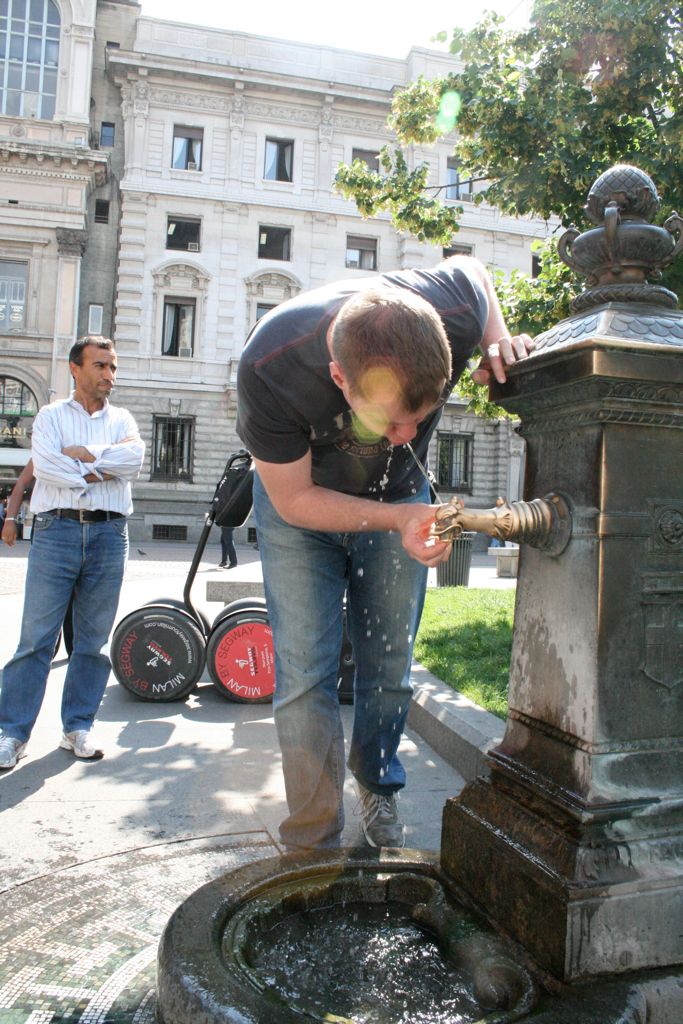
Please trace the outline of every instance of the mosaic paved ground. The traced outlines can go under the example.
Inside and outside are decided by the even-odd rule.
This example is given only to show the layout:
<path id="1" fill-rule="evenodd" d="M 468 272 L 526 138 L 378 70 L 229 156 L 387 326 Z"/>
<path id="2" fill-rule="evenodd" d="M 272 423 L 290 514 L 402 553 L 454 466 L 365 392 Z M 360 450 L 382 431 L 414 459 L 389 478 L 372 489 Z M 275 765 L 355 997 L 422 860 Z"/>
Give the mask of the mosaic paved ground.
<path id="1" fill-rule="evenodd" d="M 0 895 L 0 1024 L 155 1024 L 155 967 L 158 942 L 166 922 L 177 905 L 203 883 L 252 860 L 274 855 L 276 851 L 263 832 L 208 840 L 195 840 L 142 849 L 94 861 L 20 885 Z"/>

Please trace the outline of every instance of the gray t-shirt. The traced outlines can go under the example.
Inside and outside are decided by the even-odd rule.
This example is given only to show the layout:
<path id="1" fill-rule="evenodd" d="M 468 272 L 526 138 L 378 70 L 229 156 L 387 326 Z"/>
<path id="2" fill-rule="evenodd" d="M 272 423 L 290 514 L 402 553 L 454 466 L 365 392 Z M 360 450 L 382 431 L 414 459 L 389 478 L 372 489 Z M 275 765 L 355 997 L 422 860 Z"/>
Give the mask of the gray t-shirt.
<path id="1" fill-rule="evenodd" d="M 452 388 L 481 339 L 488 315 L 488 301 L 482 285 L 463 260 L 447 261 L 430 270 L 404 270 L 364 279 L 339 282 L 300 294 L 265 315 L 252 329 L 241 358 L 238 375 L 238 434 L 256 459 L 282 464 L 299 460 L 311 449 L 313 479 L 316 484 L 345 493 L 382 500 L 400 500 L 421 489 L 424 482 L 406 446 L 392 446 L 385 437 L 369 443 L 356 436 L 348 403 L 330 376 L 326 335 L 330 324 L 344 302 L 360 290 L 385 283 L 413 291 L 429 302 L 441 316 L 451 347 L 453 363 Z M 420 461 L 426 462 L 428 444 L 441 415 L 441 407 L 420 424 L 412 446 Z"/>

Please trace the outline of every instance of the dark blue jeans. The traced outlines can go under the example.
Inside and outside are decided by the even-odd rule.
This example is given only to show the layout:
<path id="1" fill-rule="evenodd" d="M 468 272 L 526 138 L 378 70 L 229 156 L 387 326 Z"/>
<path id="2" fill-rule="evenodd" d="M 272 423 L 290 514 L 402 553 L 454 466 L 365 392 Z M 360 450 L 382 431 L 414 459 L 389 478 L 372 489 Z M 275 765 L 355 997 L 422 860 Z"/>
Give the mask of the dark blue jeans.
<path id="1" fill-rule="evenodd" d="M 377 793 L 392 793 L 405 785 L 405 772 L 397 753 L 413 690 L 410 681 L 413 645 L 423 606 L 428 569 L 406 555 L 398 534 L 386 532 L 341 534 L 312 531 L 289 526 L 278 516 L 257 476 L 254 485 L 254 512 L 258 533 L 268 611 L 273 633 L 276 670 L 274 713 L 282 757 L 289 816 L 280 827 L 281 840 L 289 847 L 329 847 L 338 845 L 343 827 L 344 741 L 337 694 L 338 666 L 342 636 L 343 598 L 348 589 L 347 618 L 356 667 L 354 686 L 354 721 L 348 767 L 365 787 Z M 413 501 L 429 500 L 422 492 Z"/>
<path id="2" fill-rule="evenodd" d="M 237 558 L 233 538 L 234 529 L 230 527 L 221 527 L 221 564 L 228 564 L 231 566 L 237 565 Z"/>
<path id="3" fill-rule="evenodd" d="M 17 651 L 5 667 L 0 695 L 0 727 L 4 733 L 24 742 L 28 739 L 41 707 L 57 638 L 73 593 L 73 650 L 65 678 L 61 713 L 64 732 L 91 728 L 102 698 L 112 665 L 104 650 L 115 619 L 128 550 L 127 523 L 125 518 L 81 525 L 78 521 L 57 518 L 47 513 L 40 513 L 35 519 L 27 572 L 21 634 Z"/>

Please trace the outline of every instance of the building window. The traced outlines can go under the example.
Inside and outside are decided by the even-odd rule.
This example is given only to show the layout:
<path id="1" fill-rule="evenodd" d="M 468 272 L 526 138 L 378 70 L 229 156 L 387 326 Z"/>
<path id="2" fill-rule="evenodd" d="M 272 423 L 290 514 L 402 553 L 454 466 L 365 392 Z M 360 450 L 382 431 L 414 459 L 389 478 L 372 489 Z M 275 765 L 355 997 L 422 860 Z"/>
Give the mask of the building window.
<path id="1" fill-rule="evenodd" d="M 532 253 L 531 262 L 532 260 L 532 271 L 531 275 L 534 279 L 539 277 L 541 273 L 542 268 L 542 264 L 541 257 L 536 253 Z"/>
<path id="2" fill-rule="evenodd" d="M 57 5 L 51 0 L 3 0 L 0 4 L 0 115 L 50 119 L 54 117 L 59 56 L 60 16 Z"/>
<path id="3" fill-rule="evenodd" d="M 187 527 L 182 525 L 168 524 L 153 524 L 153 532 L 152 539 L 163 541 L 187 541 Z"/>
<path id="4" fill-rule="evenodd" d="M 460 165 L 458 160 L 454 157 L 447 158 L 447 176 L 446 174 L 447 186 L 445 196 L 447 200 L 472 200 L 472 184 L 471 180 L 462 180 L 459 169 Z"/>
<path id="5" fill-rule="evenodd" d="M 110 201 L 106 200 L 95 199 L 95 223 L 108 224 L 109 222 Z"/>
<path id="6" fill-rule="evenodd" d="M 264 179 L 288 182 L 293 181 L 293 141 L 267 138 L 265 145 L 265 156 Z"/>
<path id="7" fill-rule="evenodd" d="M 353 148 L 352 153 L 352 161 L 359 160 L 366 164 L 369 170 L 379 172 L 380 168 L 379 155 L 378 151 L 369 150 L 358 148 Z"/>
<path id="8" fill-rule="evenodd" d="M 261 225 L 259 229 L 258 258 L 287 261 L 291 260 L 291 229 L 273 226 Z"/>
<path id="9" fill-rule="evenodd" d="M 469 256 L 473 255 L 474 249 L 473 245 L 463 244 L 457 244 L 442 249 L 442 255 L 444 259 L 446 259 L 452 256 L 461 255 Z"/>
<path id="10" fill-rule="evenodd" d="M 0 333 L 8 333 L 21 330 L 25 327 L 28 268 L 27 263 L 0 260 Z"/>
<path id="11" fill-rule="evenodd" d="M 152 479 L 176 480 L 191 481 L 194 422 L 192 418 L 155 416 L 153 426 Z"/>
<path id="12" fill-rule="evenodd" d="M 98 304 L 90 304 L 88 308 L 88 326 L 87 331 L 89 335 L 102 335 L 103 319 L 103 306 Z"/>
<path id="13" fill-rule="evenodd" d="M 199 251 L 200 245 L 200 227 L 201 221 L 198 219 L 182 218 L 169 216 L 167 220 L 166 247 L 168 249 L 195 252 Z"/>
<path id="14" fill-rule="evenodd" d="M 100 147 L 113 147 L 115 142 L 115 127 L 114 123 L 108 122 L 102 122 L 100 129 Z"/>
<path id="15" fill-rule="evenodd" d="M 439 433 L 437 437 L 437 464 L 438 468 L 437 479 L 439 487 L 450 491 L 472 493 L 473 488 L 472 475 L 473 451 L 473 434 L 453 434 Z"/>
<path id="16" fill-rule="evenodd" d="M 174 126 L 172 164 L 173 168 L 193 171 L 201 170 L 202 149 L 203 141 L 203 129 L 184 126 Z"/>
<path id="17" fill-rule="evenodd" d="M 277 304 L 257 303 L 256 308 L 256 320 L 257 322 L 271 310 L 275 308 Z"/>
<path id="18" fill-rule="evenodd" d="M 377 240 L 361 236 L 349 235 L 346 241 L 346 268 L 370 270 L 375 271 L 377 268 Z"/>
<path id="19" fill-rule="evenodd" d="M 38 411 L 38 405 L 35 395 L 27 386 L 17 379 L 7 376 L 0 376 L 0 417 L 34 417 Z"/>
<path id="20" fill-rule="evenodd" d="M 164 302 L 164 312 L 162 346 L 162 355 L 167 356 L 190 358 L 193 353 L 194 323 L 195 319 L 196 303 L 194 299 L 167 298 Z"/>

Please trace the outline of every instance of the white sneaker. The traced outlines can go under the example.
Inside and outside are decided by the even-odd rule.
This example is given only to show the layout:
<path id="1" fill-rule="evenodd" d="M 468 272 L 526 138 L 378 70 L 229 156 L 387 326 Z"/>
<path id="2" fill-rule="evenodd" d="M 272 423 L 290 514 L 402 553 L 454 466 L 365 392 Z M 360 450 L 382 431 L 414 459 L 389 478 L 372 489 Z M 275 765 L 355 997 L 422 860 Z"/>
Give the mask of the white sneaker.
<path id="1" fill-rule="evenodd" d="M 25 751 L 27 744 L 9 735 L 3 734 L 0 738 L 0 770 L 8 770 L 13 768 L 21 757 L 25 756 Z"/>
<path id="2" fill-rule="evenodd" d="M 92 730 L 78 730 L 73 732 L 64 733 L 60 742 L 60 748 L 72 751 L 77 758 L 88 760 L 98 760 L 104 758 L 104 751 L 96 747 L 93 741 Z"/>

